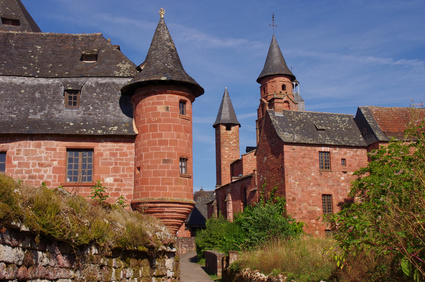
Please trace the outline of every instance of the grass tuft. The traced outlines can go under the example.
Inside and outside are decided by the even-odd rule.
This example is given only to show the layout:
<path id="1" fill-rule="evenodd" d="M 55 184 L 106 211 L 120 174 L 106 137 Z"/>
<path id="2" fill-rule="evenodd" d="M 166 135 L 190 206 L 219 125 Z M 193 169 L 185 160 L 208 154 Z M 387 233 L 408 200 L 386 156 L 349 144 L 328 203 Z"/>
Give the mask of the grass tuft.
<path id="1" fill-rule="evenodd" d="M 106 251 L 118 248 L 128 250 L 140 250 L 145 251 L 162 249 L 175 243 L 175 240 L 159 220 L 139 213 L 126 210 L 120 206 L 97 201 L 88 201 L 83 197 L 71 194 L 61 188 L 55 189 L 49 189 L 44 186 L 37 188 L 27 186 L 0 173 L 0 224 L 22 224 L 29 228 L 33 233 L 68 243 L 75 247 L 83 246 L 94 243 L 103 246 Z"/>

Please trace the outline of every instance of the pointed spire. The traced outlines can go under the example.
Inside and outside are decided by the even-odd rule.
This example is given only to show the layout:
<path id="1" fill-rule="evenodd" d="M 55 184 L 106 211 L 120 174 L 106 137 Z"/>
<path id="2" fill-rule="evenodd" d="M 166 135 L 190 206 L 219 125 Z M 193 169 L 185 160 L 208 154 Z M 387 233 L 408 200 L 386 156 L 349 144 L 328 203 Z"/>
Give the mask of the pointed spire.
<path id="1" fill-rule="evenodd" d="M 12 31 L 31 32 L 42 32 L 38 26 L 34 20 L 28 12 L 25 7 L 20 0 L 0 0 L 0 8 L 2 20 L 0 23 L 0 30 Z"/>
<path id="2" fill-rule="evenodd" d="M 142 71 L 133 78 L 127 85 L 122 88 L 122 92 L 125 94 L 133 94 L 135 89 L 139 86 L 154 82 L 161 84 L 182 84 L 187 86 L 192 89 L 194 97 L 198 97 L 204 93 L 204 89 L 191 77 L 185 72 L 173 41 L 164 20 L 164 10 L 161 8 L 160 15 L 160 19 L 151 43 L 148 53 L 144 62 L 141 66 Z"/>
<path id="3" fill-rule="evenodd" d="M 241 126 L 237 119 L 231 100 L 226 86 L 223 96 L 215 123 L 214 122 L 213 126 L 215 129 L 217 125 L 222 124 L 226 124 L 237 125 Z"/>
<path id="4" fill-rule="evenodd" d="M 283 56 L 280 48 L 278 44 L 274 35 L 273 35 L 268 52 L 265 64 L 263 69 L 257 80 L 259 84 L 261 79 L 267 76 L 274 75 L 287 75 L 291 77 L 291 81 L 295 79 L 295 77 L 291 71 L 288 67 Z"/>

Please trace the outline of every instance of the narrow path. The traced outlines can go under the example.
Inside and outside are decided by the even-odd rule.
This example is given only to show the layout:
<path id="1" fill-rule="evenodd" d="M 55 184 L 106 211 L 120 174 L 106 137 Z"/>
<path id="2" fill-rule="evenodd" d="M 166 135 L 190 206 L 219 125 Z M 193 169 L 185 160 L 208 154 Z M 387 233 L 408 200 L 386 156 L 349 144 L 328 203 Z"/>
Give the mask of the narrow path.
<path id="1" fill-rule="evenodd" d="M 197 259 L 197 256 L 196 251 L 192 251 L 181 256 L 180 261 L 180 268 L 181 272 L 180 274 L 181 282 L 197 282 L 212 281 L 212 280 L 205 272 L 200 265 L 196 263 Z"/>

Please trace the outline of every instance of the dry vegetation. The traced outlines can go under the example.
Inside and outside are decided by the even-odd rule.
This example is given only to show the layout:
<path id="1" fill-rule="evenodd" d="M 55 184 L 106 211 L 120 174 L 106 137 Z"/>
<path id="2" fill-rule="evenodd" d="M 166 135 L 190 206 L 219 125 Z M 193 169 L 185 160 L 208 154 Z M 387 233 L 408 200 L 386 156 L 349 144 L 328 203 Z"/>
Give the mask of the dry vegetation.
<path id="1" fill-rule="evenodd" d="M 275 276 L 282 273 L 289 281 L 293 280 L 300 281 L 319 281 L 321 280 L 332 281 L 337 268 L 331 253 L 329 251 L 335 243 L 332 239 L 316 238 L 305 236 L 298 238 L 294 238 L 286 240 L 271 241 L 260 247 L 251 251 L 247 251 L 242 253 L 239 260 L 230 268 L 237 272 L 248 267 L 252 270 L 258 270 L 263 274 Z"/>
<path id="2" fill-rule="evenodd" d="M 69 193 L 62 188 L 50 189 L 43 187 L 36 188 L 27 186 L 9 177 L 0 174 L 0 226 L 10 224 L 21 225 L 40 236 L 53 238 L 57 240 L 69 243 L 76 248 L 93 243 L 102 246 L 104 250 L 123 249 L 145 251 L 156 251 L 173 246 L 175 240 L 162 224 L 156 219 L 134 212 L 129 211 L 117 205 L 113 205 L 100 201 L 88 201 L 84 198 Z"/>

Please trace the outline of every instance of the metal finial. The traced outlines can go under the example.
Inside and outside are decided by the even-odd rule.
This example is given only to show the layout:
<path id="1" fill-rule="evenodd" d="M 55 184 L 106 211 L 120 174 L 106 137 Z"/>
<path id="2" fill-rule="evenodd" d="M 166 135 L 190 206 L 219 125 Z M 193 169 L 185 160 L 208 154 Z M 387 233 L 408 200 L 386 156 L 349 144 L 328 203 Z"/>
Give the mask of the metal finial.
<path id="1" fill-rule="evenodd" d="M 164 18 L 165 11 L 162 7 L 159 12 L 160 17 L 163 18 Z"/>
<path id="2" fill-rule="evenodd" d="M 274 12 L 272 15 L 272 24 L 270 24 L 268 25 L 273 27 L 273 36 L 274 34 L 274 28 L 278 26 L 275 24 L 274 16 Z"/>

